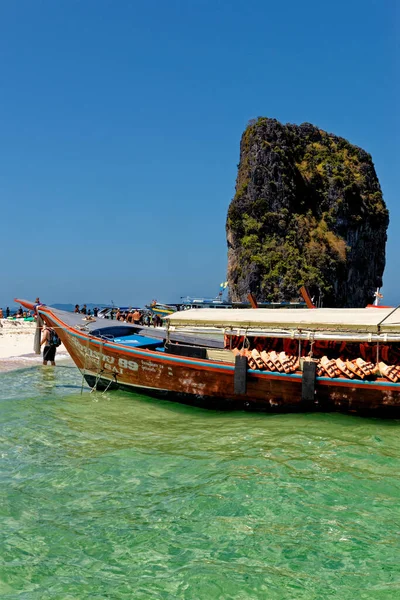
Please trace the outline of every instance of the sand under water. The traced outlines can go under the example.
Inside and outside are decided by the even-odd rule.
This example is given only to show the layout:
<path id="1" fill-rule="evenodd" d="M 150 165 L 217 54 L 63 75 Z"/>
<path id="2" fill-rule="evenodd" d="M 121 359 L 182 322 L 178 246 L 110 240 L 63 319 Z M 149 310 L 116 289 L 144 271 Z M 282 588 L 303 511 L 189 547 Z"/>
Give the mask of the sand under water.
<path id="1" fill-rule="evenodd" d="M 400 476 L 399 421 L 386 421 L 335 414 L 264 415 L 239 412 L 213 412 L 121 392 L 92 392 L 83 383 L 80 371 L 68 360 L 53 368 L 39 365 L 0 372 L 0 548 L 0 594 L 3 599 L 93 599 L 244 600 L 391 599 L 400 597 Z"/>

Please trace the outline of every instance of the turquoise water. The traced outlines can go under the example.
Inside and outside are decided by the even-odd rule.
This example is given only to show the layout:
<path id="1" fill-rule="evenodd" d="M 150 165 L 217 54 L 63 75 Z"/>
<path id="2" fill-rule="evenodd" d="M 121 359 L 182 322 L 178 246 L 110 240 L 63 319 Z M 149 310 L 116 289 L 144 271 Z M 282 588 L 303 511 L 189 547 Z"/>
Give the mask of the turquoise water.
<path id="1" fill-rule="evenodd" d="M 275 415 L 211 412 L 125 393 L 92 393 L 85 387 L 81 396 L 81 376 L 74 367 L 67 364 L 55 368 L 39 367 L 0 374 L 1 456 L 0 493 L 0 597 L 8 599 L 183 599 L 187 600 L 308 599 L 400 599 L 400 480 L 399 421 L 384 421 L 332 414 Z"/>

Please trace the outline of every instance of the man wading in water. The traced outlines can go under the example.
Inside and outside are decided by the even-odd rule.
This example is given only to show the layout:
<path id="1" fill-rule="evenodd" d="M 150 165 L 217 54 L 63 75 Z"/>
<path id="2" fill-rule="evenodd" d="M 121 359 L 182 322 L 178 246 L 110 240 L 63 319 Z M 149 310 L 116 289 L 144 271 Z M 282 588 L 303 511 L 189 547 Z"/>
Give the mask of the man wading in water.
<path id="1" fill-rule="evenodd" d="M 42 333 L 41 346 L 45 344 L 43 352 L 43 365 L 47 365 L 48 361 L 50 361 L 51 365 L 55 366 L 56 345 L 52 342 L 52 338 L 54 334 L 47 326 L 45 323 L 42 327 Z"/>

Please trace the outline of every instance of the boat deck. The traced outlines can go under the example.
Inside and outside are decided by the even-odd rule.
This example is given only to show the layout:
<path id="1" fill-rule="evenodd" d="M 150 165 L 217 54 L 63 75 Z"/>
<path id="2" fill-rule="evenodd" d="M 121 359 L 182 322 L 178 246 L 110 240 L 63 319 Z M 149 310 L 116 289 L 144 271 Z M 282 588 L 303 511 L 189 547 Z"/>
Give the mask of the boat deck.
<path id="1" fill-rule="evenodd" d="M 52 313 L 70 327 L 81 329 L 97 337 L 108 337 L 114 341 L 125 344 L 129 336 L 141 336 L 147 338 L 147 343 L 150 338 L 161 345 L 167 338 L 167 330 L 163 327 L 149 327 L 141 325 L 135 325 L 120 321 L 98 318 L 92 321 L 86 320 L 82 314 L 78 314 L 51 308 Z M 171 342 L 177 342 L 212 348 L 223 349 L 224 345 L 223 336 L 218 334 L 202 335 L 192 335 L 174 332 L 170 332 L 169 338 Z"/>

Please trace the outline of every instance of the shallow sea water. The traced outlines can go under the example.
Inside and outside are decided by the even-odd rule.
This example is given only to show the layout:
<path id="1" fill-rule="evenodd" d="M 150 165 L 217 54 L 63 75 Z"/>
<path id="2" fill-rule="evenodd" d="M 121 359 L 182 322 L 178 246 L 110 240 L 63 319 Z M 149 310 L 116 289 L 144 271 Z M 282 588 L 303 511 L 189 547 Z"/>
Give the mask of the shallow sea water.
<path id="1" fill-rule="evenodd" d="M 0 597 L 7 599 L 149 599 L 222 600 L 279 599 L 400 599 L 400 456 L 399 443 L 400 421 L 387 421 L 334 414 L 267 415 L 236 412 L 213 412 L 120 392 L 92 393 L 85 386 L 81 395 L 81 376 L 75 367 L 61 363 L 56 369 L 39 366 L 0 374 Z"/>

